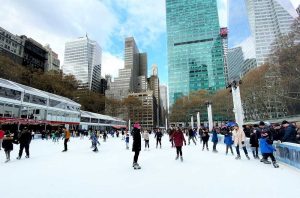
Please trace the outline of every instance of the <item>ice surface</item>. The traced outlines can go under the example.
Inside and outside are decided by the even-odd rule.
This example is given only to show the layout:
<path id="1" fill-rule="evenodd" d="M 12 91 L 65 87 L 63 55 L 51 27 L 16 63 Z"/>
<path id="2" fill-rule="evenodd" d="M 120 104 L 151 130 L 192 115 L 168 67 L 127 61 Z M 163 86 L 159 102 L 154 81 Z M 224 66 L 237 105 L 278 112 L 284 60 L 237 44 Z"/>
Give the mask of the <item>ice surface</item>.
<path id="1" fill-rule="evenodd" d="M 49 140 L 33 140 L 31 144 L 31 159 L 25 159 L 23 154 L 21 161 L 16 160 L 18 148 L 15 144 L 11 162 L 4 164 L 5 156 L 2 149 L 0 153 L 0 173 L 1 198 L 89 198 L 98 197 L 133 198 L 137 197 L 144 198 L 173 198 L 182 197 L 191 198 L 220 197 L 241 197 L 245 198 L 262 197 L 292 197 L 300 197 L 300 171 L 296 169 L 280 164 L 280 168 L 276 169 L 271 165 L 265 165 L 254 159 L 248 161 L 241 150 L 242 160 L 237 161 L 230 153 L 227 157 L 223 145 L 218 145 L 219 154 L 201 150 L 200 145 L 183 146 L 183 152 L 184 162 L 175 159 L 175 149 L 172 149 L 167 137 L 163 137 L 163 149 L 155 149 L 154 136 L 150 137 L 150 151 L 141 151 L 139 163 L 143 169 L 135 171 L 132 167 L 133 152 L 125 149 L 125 142 L 116 138 L 110 138 L 105 142 L 101 142 L 98 153 L 91 152 L 91 142 L 87 139 L 72 138 L 69 144 L 69 151 L 62 154 L 63 142 L 55 144 Z M 210 141 L 210 148 L 213 146 Z"/>

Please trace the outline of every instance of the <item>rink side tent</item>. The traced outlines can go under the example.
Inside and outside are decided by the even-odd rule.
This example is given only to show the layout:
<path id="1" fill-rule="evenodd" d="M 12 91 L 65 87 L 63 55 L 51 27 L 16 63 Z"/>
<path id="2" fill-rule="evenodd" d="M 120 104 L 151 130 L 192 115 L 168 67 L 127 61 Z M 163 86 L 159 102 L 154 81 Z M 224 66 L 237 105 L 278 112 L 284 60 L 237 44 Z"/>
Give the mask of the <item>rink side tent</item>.
<path id="1" fill-rule="evenodd" d="M 81 105 L 67 98 L 53 94 L 30 87 L 16 83 L 11 81 L 0 78 L 0 123 L 4 124 L 31 125 L 36 125 L 40 124 L 49 125 L 79 125 L 80 121 L 80 109 Z"/>

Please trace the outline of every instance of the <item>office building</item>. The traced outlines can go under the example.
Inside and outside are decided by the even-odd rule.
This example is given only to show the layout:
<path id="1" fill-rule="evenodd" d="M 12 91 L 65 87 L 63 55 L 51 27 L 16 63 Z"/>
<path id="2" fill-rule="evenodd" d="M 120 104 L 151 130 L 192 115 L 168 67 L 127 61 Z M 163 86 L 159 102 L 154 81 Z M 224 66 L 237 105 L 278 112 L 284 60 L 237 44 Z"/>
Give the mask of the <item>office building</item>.
<path id="1" fill-rule="evenodd" d="M 244 61 L 244 55 L 241 47 L 237 47 L 228 50 L 228 72 L 229 82 L 231 82 L 235 80 L 239 80 L 241 77 Z"/>
<path id="2" fill-rule="evenodd" d="M 101 80 L 101 68 L 102 54 L 102 50 L 96 41 L 91 40 L 87 37 L 82 37 L 65 43 L 65 55 L 64 59 L 63 72 L 66 74 L 70 74 L 74 75 L 79 82 L 81 88 L 88 89 L 96 92 L 100 92 Z"/>
<path id="3" fill-rule="evenodd" d="M 45 48 L 48 54 L 47 53 L 48 58 L 47 56 L 46 67 L 46 71 L 55 70 L 55 71 L 59 71 L 60 69 L 60 60 L 58 58 L 58 54 L 52 50 L 49 44 L 47 44 L 47 45 L 43 47 Z"/>
<path id="4" fill-rule="evenodd" d="M 169 90 L 169 101 L 171 105 L 182 96 L 187 95 L 191 92 L 203 89 L 213 91 L 220 89 L 225 88 L 224 62 L 223 57 L 223 45 L 220 33 L 220 28 L 218 15 L 217 0 L 166 0 L 167 41 L 168 53 Z"/>
<path id="5" fill-rule="evenodd" d="M 114 82 L 112 82 L 109 89 L 107 90 L 105 95 L 109 98 L 113 98 L 119 100 L 123 99 L 127 97 L 129 93 L 145 92 L 147 89 L 147 53 L 140 53 L 136 43 L 133 37 L 129 37 L 125 39 L 125 51 L 124 58 L 125 64 L 124 68 L 119 70 L 119 76 L 114 79 Z"/>
<path id="6" fill-rule="evenodd" d="M 220 29 L 220 33 L 222 41 L 223 51 L 224 70 L 225 82 L 227 84 L 229 83 L 228 68 L 228 57 L 227 59 L 228 51 L 228 28 L 226 27 L 224 27 Z"/>
<path id="7" fill-rule="evenodd" d="M 6 30 L 1 27 L 0 28 L 0 54 L 10 58 L 11 59 L 15 62 L 19 64 L 22 64 L 23 61 L 24 51 L 25 40 L 18 36 L 13 34 Z"/>
<path id="8" fill-rule="evenodd" d="M 259 66 L 266 62 L 273 48 L 276 47 L 276 40 L 282 35 L 286 34 L 291 31 L 291 26 L 294 20 L 297 15 L 295 9 L 293 9 L 291 3 L 287 0 L 259 0 L 261 1 L 253 0 L 245 0 L 247 9 L 249 22 L 252 35 L 255 41 L 255 46 L 256 58 L 258 66 Z"/>

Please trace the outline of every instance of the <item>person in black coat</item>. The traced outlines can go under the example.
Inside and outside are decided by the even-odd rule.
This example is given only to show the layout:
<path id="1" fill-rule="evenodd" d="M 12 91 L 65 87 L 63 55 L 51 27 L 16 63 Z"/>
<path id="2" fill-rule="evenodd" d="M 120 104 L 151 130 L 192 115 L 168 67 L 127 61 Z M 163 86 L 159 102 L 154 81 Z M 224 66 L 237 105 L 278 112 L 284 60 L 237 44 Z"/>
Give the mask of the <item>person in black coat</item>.
<path id="1" fill-rule="evenodd" d="M 11 132 L 7 131 L 5 134 L 4 138 L 3 139 L 2 147 L 4 150 L 6 155 L 6 159 L 5 163 L 9 162 L 10 160 L 10 153 L 13 149 L 13 135 L 9 133 Z"/>
<path id="2" fill-rule="evenodd" d="M 19 137 L 19 140 L 18 140 L 20 144 L 19 157 L 18 155 L 17 159 L 21 159 L 24 148 L 25 148 L 26 156 L 24 157 L 29 158 L 29 147 L 31 140 L 31 135 L 30 131 L 26 128 L 24 128 L 24 129 L 21 133 Z"/>
<path id="3" fill-rule="evenodd" d="M 139 154 L 141 150 L 141 139 L 140 128 L 141 128 L 139 124 L 137 123 L 135 123 L 134 126 L 134 128 L 132 132 L 133 141 L 132 150 L 135 154 L 134 153 L 133 166 L 136 169 L 140 169 L 140 167 L 138 163 L 138 160 Z"/>
<path id="4" fill-rule="evenodd" d="M 284 135 L 282 139 L 282 142 L 287 142 L 294 143 L 298 142 L 296 140 L 297 130 L 296 132 L 296 127 L 285 120 L 282 123 L 282 125 L 284 129 Z"/>
<path id="5" fill-rule="evenodd" d="M 257 128 L 255 125 L 254 127 L 250 134 L 250 142 L 251 148 L 253 155 L 254 159 L 259 159 L 258 152 L 259 143 L 258 140 L 258 134 L 257 136 L 258 131 L 255 129 Z"/>

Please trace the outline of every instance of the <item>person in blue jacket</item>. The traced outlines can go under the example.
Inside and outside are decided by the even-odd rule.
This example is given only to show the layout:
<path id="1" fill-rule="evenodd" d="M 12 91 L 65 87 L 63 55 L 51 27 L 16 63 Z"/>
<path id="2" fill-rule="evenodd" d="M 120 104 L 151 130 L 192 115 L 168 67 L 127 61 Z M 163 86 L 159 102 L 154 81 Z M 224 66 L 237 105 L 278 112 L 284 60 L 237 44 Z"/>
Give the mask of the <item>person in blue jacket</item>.
<path id="1" fill-rule="evenodd" d="M 260 160 L 266 164 L 270 164 L 269 160 L 268 162 L 268 157 L 270 157 L 272 161 L 274 168 L 278 168 L 279 166 L 276 161 L 275 156 L 274 158 L 273 152 L 276 151 L 272 144 L 273 144 L 273 140 L 269 137 L 269 133 L 265 132 L 267 131 L 262 131 L 260 141 L 259 139 L 261 153 L 262 153 L 263 158 L 264 159 Z"/>
<path id="2" fill-rule="evenodd" d="M 214 128 L 212 131 L 212 136 L 213 148 L 213 152 L 218 152 L 216 148 L 217 146 L 218 140 L 217 129 Z"/>
<path id="3" fill-rule="evenodd" d="M 232 145 L 233 145 L 232 134 L 230 130 L 228 129 L 230 128 L 226 128 L 226 131 L 224 135 L 224 142 L 226 146 L 226 156 L 228 153 L 228 151 L 230 148 L 232 155 L 234 155 Z"/>

